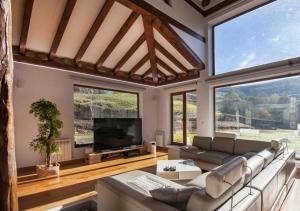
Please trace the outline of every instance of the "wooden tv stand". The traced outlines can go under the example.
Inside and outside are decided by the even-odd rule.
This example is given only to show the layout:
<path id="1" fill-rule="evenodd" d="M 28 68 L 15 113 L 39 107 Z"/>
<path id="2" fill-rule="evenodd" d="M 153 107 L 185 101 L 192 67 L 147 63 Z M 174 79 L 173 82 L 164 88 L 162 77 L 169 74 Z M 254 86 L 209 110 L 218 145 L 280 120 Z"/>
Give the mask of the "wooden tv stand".
<path id="1" fill-rule="evenodd" d="M 141 151 L 140 152 L 140 154 L 142 154 L 144 150 L 144 146 L 133 146 L 135 147 L 130 147 L 122 149 L 117 150 L 113 150 L 107 151 L 96 153 L 91 153 L 87 154 L 86 159 L 86 163 L 91 164 L 100 163 L 102 160 L 102 156 L 105 155 L 109 155 L 114 154 L 127 152 L 137 150 Z"/>

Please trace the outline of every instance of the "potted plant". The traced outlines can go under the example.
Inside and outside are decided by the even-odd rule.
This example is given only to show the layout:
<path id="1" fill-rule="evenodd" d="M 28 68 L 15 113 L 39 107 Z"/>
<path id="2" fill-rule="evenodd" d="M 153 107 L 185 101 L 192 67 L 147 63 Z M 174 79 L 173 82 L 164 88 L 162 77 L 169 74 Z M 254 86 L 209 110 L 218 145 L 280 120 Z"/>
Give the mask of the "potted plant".
<path id="1" fill-rule="evenodd" d="M 60 118 L 60 113 L 55 104 L 51 102 L 44 99 L 40 99 L 40 100 L 31 104 L 30 114 L 34 114 L 34 116 L 38 118 L 39 122 L 38 127 L 38 134 L 36 138 L 30 143 L 30 147 L 36 152 L 37 150 L 41 155 L 45 155 L 46 159 L 45 165 L 37 165 L 36 168 L 38 177 L 57 176 L 59 175 L 59 163 L 53 164 L 51 160 L 52 155 L 59 152 L 59 147 L 55 141 L 55 139 L 59 138 L 61 134 L 60 129 L 64 126 Z"/>

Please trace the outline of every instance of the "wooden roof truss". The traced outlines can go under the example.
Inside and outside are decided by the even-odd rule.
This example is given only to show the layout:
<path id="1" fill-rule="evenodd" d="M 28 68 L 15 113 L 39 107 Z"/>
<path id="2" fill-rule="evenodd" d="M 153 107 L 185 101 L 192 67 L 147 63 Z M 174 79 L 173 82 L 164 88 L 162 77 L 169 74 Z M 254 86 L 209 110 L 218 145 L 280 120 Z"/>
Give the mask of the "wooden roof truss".
<path id="1" fill-rule="evenodd" d="M 163 13 L 149 4 L 142 0 L 107 0 L 101 9 L 74 58 L 59 58 L 56 53 L 68 24 L 69 20 L 77 1 L 75 0 L 68 0 L 51 46 L 50 52 L 37 52 L 26 49 L 27 38 L 29 29 L 32 9 L 35 0 L 27 0 L 26 2 L 21 35 L 19 46 L 14 46 L 14 59 L 20 61 L 58 68 L 62 68 L 77 72 L 97 75 L 106 77 L 146 84 L 157 86 L 163 84 L 198 78 L 201 70 L 205 69 L 205 65 L 197 55 L 176 32 L 170 25 L 174 26 L 195 38 L 200 42 L 206 42 L 204 37 L 196 32 Z M 82 61 L 84 55 L 115 2 L 121 3 L 132 10 L 130 15 L 112 40 L 106 48 L 95 64 L 93 64 Z M 108 68 L 103 65 L 106 60 L 111 54 L 118 44 L 138 18 L 142 17 L 144 28 L 144 32 L 128 50 L 113 68 Z M 189 69 L 183 64 L 156 40 L 154 36 L 154 29 L 158 31 L 194 68 Z M 145 41 L 147 45 L 148 53 L 139 61 L 133 67 L 128 73 L 122 71 L 122 67 L 126 62 Z M 176 71 L 160 58 L 158 56 L 156 51 L 158 51 L 174 64 L 181 72 Z M 147 61 L 150 61 L 150 68 L 145 72 L 141 74 L 136 73 Z M 161 67 L 166 71 L 161 71 Z"/>

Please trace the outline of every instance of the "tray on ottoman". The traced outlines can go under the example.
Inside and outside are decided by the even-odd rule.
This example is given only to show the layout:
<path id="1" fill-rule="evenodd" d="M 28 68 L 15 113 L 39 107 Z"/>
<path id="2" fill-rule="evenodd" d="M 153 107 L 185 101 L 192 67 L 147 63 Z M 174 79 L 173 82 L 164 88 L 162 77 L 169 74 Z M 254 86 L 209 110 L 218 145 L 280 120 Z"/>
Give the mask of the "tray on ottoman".
<path id="1" fill-rule="evenodd" d="M 202 170 L 195 164 L 193 160 L 159 160 L 158 159 L 157 164 L 156 174 L 161 177 L 172 180 L 189 180 L 193 179 L 202 173 Z M 167 167 L 176 167 L 176 171 L 167 171 L 163 170 Z"/>

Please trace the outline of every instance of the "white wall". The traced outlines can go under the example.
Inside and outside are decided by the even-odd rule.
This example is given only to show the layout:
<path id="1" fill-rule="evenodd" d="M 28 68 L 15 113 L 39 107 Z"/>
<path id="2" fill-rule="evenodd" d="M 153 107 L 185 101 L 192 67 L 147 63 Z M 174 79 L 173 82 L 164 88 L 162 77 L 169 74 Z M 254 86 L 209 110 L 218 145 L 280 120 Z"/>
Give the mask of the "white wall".
<path id="1" fill-rule="evenodd" d="M 112 82 L 111 80 L 97 79 L 94 76 L 87 79 L 81 79 L 75 74 L 27 64 L 15 63 L 14 111 L 15 119 L 16 154 L 18 167 L 31 166 L 41 162 L 41 156 L 30 149 L 29 144 L 37 134 L 37 121 L 29 112 L 31 103 L 42 98 L 52 101 L 56 103 L 61 113 L 61 118 L 64 124 L 61 138 L 67 138 L 73 140 L 74 134 L 73 95 L 73 83 L 94 86 L 132 91 L 136 91 L 140 93 L 140 115 L 143 119 L 143 136 L 146 141 L 152 141 L 156 130 L 161 129 L 165 131 L 167 143 L 170 139 L 170 92 L 187 88 L 186 86 L 175 88 L 156 88 L 144 87 L 137 85 L 130 85 L 124 82 Z M 172 7 L 158 0 L 145 0 L 163 12 L 207 38 L 207 23 L 200 13 L 183 1 L 172 1 Z M 174 27 L 176 31 L 197 54 L 203 61 L 206 61 L 206 51 L 207 45 L 184 32 Z M 199 110 L 198 115 L 201 133 L 205 131 L 208 124 L 206 120 L 200 118 L 207 118 L 206 113 Z M 73 148 L 72 155 L 73 159 L 84 157 L 84 148 Z M 199 100 L 199 107 L 208 107 L 207 101 L 203 100 Z M 198 95 L 201 97 L 206 97 L 206 93 L 202 88 Z M 195 88 L 203 86 L 195 83 L 187 86 Z"/>
<path id="2" fill-rule="evenodd" d="M 41 162 L 42 160 L 40 155 L 32 151 L 29 147 L 29 143 L 33 140 L 37 133 L 37 121 L 35 117 L 29 113 L 31 103 L 43 98 L 56 103 L 61 113 L 61 118 L 64 125 L 62 132 L 61 138 L 67 138 L 73 140 L 74 134 L 73 95 L 73 83 L 80 84 L 131 91 L 135 91 L 140 93 L 140 115 L 143 119 L 143 134 L 145 140 L 153 140 L 156 127 L 156 101 L 154 92 L 155 88 L 137 86 L 124 83 L 109 82 L 106 80 L 100 80 L 93 77 L 93 79 L 88 78 L 84 79 L 79 79 L 78 75 L 42 67 L 19 63 L 15 63 L 14 88 L 14 109 L 15 129 L 16 147 L 17 167 L 22 167 L 31 166 Z M 73 148 L 72 157 L 75 158 L 82 158 L 84 155 L 84 148 Z"/>

